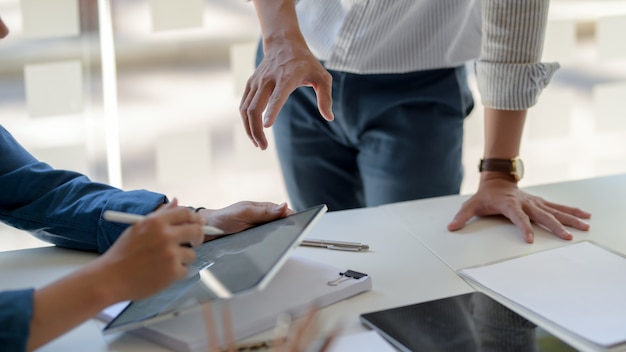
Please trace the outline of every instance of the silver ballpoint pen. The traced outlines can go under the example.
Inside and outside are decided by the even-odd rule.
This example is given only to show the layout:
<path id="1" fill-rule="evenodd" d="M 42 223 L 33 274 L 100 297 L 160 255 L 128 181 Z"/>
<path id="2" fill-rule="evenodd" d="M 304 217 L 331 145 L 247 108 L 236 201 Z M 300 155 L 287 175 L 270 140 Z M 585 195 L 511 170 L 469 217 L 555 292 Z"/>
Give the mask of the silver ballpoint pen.
<path id="1" fill-rule="evenodd" d="M 368 245 L 356 242 L 349 242 L 328 240 L 316 239 L 304 239 L 301 244 L 303 246 L 307 246 L 318 247 L 336 250 L 353 251 L 366 251 L 370 249 Z"/>

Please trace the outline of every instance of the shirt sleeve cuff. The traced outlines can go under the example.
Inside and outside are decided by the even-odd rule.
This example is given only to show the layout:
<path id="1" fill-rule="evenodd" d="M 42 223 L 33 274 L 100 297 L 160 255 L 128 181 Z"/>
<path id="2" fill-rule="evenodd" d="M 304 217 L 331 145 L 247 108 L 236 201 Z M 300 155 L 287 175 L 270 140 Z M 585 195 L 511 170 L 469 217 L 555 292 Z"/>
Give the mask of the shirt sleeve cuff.
<path id="1" fill-rule="evenodd" d="M 143 190 L 136 190 L 132 191 L 120 192 L 111 197 L 103 208 L 100 217 L 98 229 L 98 251 L 101 253 L 105 252 L 117 239 L 120 235 L 129 225 L 110 222 L 103 219 L 103 213 L 107 210 L 111 210 L 125 212 L 135 214 L 145 215 L 153 211 L 160 205 L 168 202 L 168 199 L 164 195 Z"/>
<path id="2" fill-rule="evenodd" d="M 537 63 L 531 64 L 497 63 L 478 61 L 476 64 L 476 72 L 479 92 L 480 92 L 482 103 L 485 107 L 501 110 L 525 110 L 536 104 L 537 100 L 543 89 L 547 86 L 555 72 L 561 66 L 557 63 Z"/>
<path id="3" fill-rule="evenodd" d="M 33 314 L 33 289 L 27 289 L 23 290 L 0 292 L 0 344 L 2 350 L 11 351 L 25 351 L 27 347 L 27 343 L 30 329 L 30 324 Z"/>

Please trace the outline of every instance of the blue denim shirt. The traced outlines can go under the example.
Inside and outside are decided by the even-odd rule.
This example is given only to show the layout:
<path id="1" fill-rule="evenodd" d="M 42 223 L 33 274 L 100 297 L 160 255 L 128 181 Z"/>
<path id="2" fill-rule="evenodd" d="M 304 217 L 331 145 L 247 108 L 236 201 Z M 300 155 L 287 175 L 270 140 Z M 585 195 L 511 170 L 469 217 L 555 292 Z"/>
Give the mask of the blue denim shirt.
<path id="1" fill-rule="evenodd" d="M 38 238 L 59 246 L 102 253 L 107 250 L 127 226 L 105 221 L 102 217 L 104 210 L 114 210 L 140 214 L 147 214 L 168 200 L 164 195 L 143 190 L 125 191 L 100 183 L 90 181 L 87 177 L 79 173 L 63 170 L 57 170 L 38 160 L 29 153 L 0 124 L 0 221 L 20 229 L 28 231 Z M 5 351 L 25 350 L 29 327 L 33 312 L 33 289 L 0 292 L 0 345 Z"/>

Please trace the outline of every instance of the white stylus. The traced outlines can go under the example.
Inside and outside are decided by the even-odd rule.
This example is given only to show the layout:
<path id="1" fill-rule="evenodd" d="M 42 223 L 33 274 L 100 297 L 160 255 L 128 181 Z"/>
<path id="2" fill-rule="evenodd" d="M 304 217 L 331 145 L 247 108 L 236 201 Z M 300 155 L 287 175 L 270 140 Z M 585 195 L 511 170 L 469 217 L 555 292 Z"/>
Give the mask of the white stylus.
<path id="1" fill-rule="evenodd" d="M 146 217 L 142 215 L 128 213 L 109 210 L 106 210 L 103 215 L 104 219 L 111 222 L 115 222 L 129 224 L 133 224 L 142 220 Z M 218 228 L 209 225 L 205 225 L 202 226 L 204 235 L 219 235 L 224 234 L 224 231 Z"/>

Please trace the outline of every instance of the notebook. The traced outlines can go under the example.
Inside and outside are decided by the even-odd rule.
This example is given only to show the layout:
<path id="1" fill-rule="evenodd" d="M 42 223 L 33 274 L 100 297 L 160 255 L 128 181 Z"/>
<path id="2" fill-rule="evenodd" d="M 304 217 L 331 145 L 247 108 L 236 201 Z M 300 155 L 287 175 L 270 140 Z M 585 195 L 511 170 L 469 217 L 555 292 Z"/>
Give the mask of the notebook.
<path id="1" fill-rule="evenodd" d="M 314 207 L 277 220 L 207 242 L 195 249 L 197 259 L 189 268 L 189 272 L 186 278 L 176 282 L 164 290 L 146 298 L 128 303 L 108 324 L 104 329 L 105 333 L 132 329 L 193 311 L 206 302 L 240 295 L 250 291 L 260 291 L 266 287 L 307 233 L 328 209 L 324 204 Z"/>

